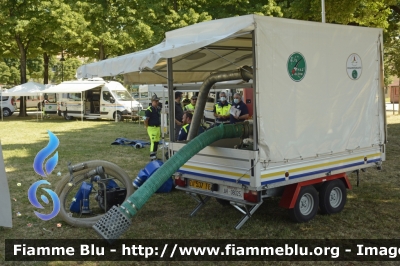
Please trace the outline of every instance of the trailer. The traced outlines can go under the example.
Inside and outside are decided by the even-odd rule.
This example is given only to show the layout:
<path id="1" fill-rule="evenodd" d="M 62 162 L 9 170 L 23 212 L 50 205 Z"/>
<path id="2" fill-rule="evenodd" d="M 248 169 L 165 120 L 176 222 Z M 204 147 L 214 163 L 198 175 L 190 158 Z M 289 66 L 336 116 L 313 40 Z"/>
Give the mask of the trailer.
<path id="1" fill-rule="evenodd" d="M 169 152 L 170 158 L 156 174 L 161 171 L 166 179 L 172 170 L 175 174 L 176 187 L 195 199 L 198 203 L 190 215 L 195 215 L 211 197 L 224 204 L 231 205 L 244 215 L 234 228 L 239 229 L 249 219 L 268 197 L 281 196 L 280 206 L 289 209 L 290 217 L 297 222 L 305 222 L 314 218 L 318 210 L 327 214 L 340 213 L 346 202 L 347 189 L 351 188 L 347 173 L 370 167 L 380 169 L 385 158 L 386 124 L 383 76 L 382 29 L 328 24 L 252 15 L 243 16 L 204 22 L 167 32 L 164 42 L 147 50 L 80 67 L 77 73 L 78 77 L 110 75 L 114 73 L 124 73 L 125 81 L 135 83 L 147 82 L 168 84 L 170 98 L 172 98 L 174 83 L 202 82 L 194 115 L 187 142 L 177 142 L 170 135 Z M 222 131 L 206 132 L 197 136 L 197 131 L 210 88 L 217 82 L 243 79 L 243 88 L 252 89 L 253 118 L 241 125 L 221 125 Z M 139 199 L 140 187 L 119 209 L 120 216 L 132 217 L 146 201 Z M 200 137 L 204 142 L 217 134 L 221 134 L 219 139 L 209 144 L 195 142 Z M 169 105 L 169 113 L 174 115 L 173 105 Z M 171 159 L 179 166 L 168 164 Z M 170 126 L 170 132 L 174 132 L 173 122 Z"/>

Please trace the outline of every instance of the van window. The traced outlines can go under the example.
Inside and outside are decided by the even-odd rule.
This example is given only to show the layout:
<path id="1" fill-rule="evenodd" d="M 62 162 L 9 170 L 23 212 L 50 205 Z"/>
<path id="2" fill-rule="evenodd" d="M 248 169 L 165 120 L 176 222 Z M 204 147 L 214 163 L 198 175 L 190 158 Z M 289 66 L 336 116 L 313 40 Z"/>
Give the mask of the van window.
<path id="1" fill-rule="evenodd" d="M 44 96 L 44 100 L 45 99 L 50 103 L 55 103 L 57 102 L 56 98 L 56 94 L 47 94 L 47 92 Z"/>
<path id="2" fill-rule="evenodd" d="M 140 98 L 147 98 L 148 96 L 148 92 L 141 92 L 140 94 Z"/>
<path id="3" fill-rule="evenodd" d="M 2 101 L 7 101 L 9 98 L 9 96 L 3 96 L 1 97 Z"/>
<path id="4" fill-rule="evenodd" d="M 104 100 L 109 102 L 110 101 L 111 93 L 108 91 L 103 91 L 103 98 Z"/>
<path id="5" fill-rule="evenodd" d="M 81 99 L 81 93 L 67 93 L 66 96 L 68 97 L 65 97 L 64 95 L 66 94 L 63 94 L 63 99 L 64 98 L 67 98 L 74 101 L 80 101 Z"/>
<path id="6" fill-rule="evenodd" d="M 133 100 L 131 95 L 125 90 L 114 90 L 112 91 L 116 98 L 116 100 L 123 101 L 131 101 Z"/>

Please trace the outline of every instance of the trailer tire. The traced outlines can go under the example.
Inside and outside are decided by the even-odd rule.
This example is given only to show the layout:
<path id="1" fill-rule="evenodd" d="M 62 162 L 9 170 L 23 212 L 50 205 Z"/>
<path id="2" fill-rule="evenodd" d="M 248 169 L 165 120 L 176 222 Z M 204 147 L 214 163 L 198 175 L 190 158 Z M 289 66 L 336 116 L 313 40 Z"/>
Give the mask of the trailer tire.
<path id="1" fill-rule="evenodd" d="M 223 206 L 229 206 L 230 205 L 230 201 L 218 198 L 215 198 L 217 202 Z"/>
<path id="2" fill-rule="evenodd" d="M 342 211 L 346 203 L 347 197 L 347 192 L 346 188 L 344 184 L 341 180 L 337 179 L 335 180 L 329 181 L 323 184 L 319 191 L 319 203 L 320 209 L 322 214 L 332 214 L 337 213 Z"/>
<path id="3" fill-rule="evenodd" d="M 83 181 L 89 180 L 83 175 L 98 166 L 103 166 L 107 174 L 113 177 L 122 183 L 123 183 L 127 191 L 125 200 L 129 198 L 134 191 L 132 181 L 126 172 L 121 168 L 115 164 L 107 161 L 97 160 L 90 161 L 84 162 L 87 166 L 85 169 L 75 172 L 74 186 L 70 187 L 68 184 L 70 181 L 70 175 L 68 174 L 63 177 L 56 186 L 55 191 L 59 197 L 60 203 L 60 211 L 58 215 L 66 222 L 72 226 L 81 227 L 89 227 L 93 226 L 96 222 L 104 216 L 104 214 L 100 214 L 96 216 L 85 218 L 73 217 L 69 215 L 67 200 L 70 196 L 71 189 L 74 187 L 79 187 Z M 92 204 L 96 204 L 93 201 Z"/>
<path id="4" fill-rule="evenodd" d="M 294 208 L 289 209 L 289 215 L 293 221 L 299 223 L 306 222 L 314 218 L 318 211 L 319 199 L 317 190 L 312 186 L 306 186 L 302 187 L 296 201 Z"/>

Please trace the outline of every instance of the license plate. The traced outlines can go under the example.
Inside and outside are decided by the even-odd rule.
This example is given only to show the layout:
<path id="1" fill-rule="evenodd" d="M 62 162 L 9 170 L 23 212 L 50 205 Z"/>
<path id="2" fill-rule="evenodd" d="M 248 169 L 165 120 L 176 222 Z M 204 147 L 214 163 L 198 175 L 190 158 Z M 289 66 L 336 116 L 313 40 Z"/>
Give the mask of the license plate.
<path id="1" fill-rule="evenodd" d="M 227 186 L 226 187 L 222 187 L 222 194 L 232 197 L 240 198 L 243 199 L 243 193 L 241 189 L 239 188 Z"/>
<path id="2" fill-rule="evenodd" d="M 211 190 L 211 184 L 206 182 L 203 182 L 195 180 L 189 180 L 189 186 L 199 189 L 206 190 Z"/>

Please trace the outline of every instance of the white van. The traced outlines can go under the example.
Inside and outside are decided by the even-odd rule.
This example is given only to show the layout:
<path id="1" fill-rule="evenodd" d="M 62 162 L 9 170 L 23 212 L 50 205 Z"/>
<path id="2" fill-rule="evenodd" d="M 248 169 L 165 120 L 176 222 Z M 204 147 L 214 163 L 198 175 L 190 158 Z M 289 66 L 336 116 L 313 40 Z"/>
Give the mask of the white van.
<path id="1" fill-rule="evenodd" d="M 2 96 L 0 90 L 0 96 L 2 111 L 0 108 L 0 113 L 2 113 L 3 117 L 6 117 L 11 116 L 16 109 L 15 98 L 12 96 Z"/>
<path id="2" fill-rule="evenodd" d="M 51 92 L 59 91 L 60 110 L 65 119 L 69 120 L 74 117 L 81 118 L 82 116 L 87 119 L 94 119 L 103 118 L 121 121 L 123 115 L 129 115 L 138 113 L 142 109 L 142 105 L 138 101 L 134 100 L 125 87 L 121 83 L 113 81 L 105 81 L 100 78 L 91 79 L 82 81 L 66 81 L 52 88 Z"/>
<path id="3" fill-rule="evenodd" d="M 164 86 L 166 85 L 158 85 L 141 85 L 140 84 L 138 93 L 136 99 L 146 108 L 151 105 L 151 98 L 156 94 L 159 99 L 160 97 L 160 102 L 162 105 L 166 104 L 166 108 L 168 108 L 168 89 Z"/>
<path id="4" fill-rule="evenodd" d="M 41 106 L 42 98 L 41 100 L 40 96 L 25 96 L 26 100 L 25 102 L 26 104 L 26 108 L 37 108 L 40 110 L 41 110 Z M 16 108 L 18 109 L 20 108 L 20 104 L 21 98 L 23 96 L 19 97 L 18 97 L 16 101 Z"/>
<path id="5" fill-rule="evenodd" d="M 42 111 L 42 109 L 45 104 L 45 108 L 46 114 L 56 114 L 57 112 L 57 95 L 54 93 L 50 94 L 45 94 L 42 96 L 25 96 L 26 98 L 26 108 L 34 108 L 40 111 Z M 18 97 L 16 101 L 16 108 L 19 109 L 20 107 L 20 103 L 21 97 Z"/>

